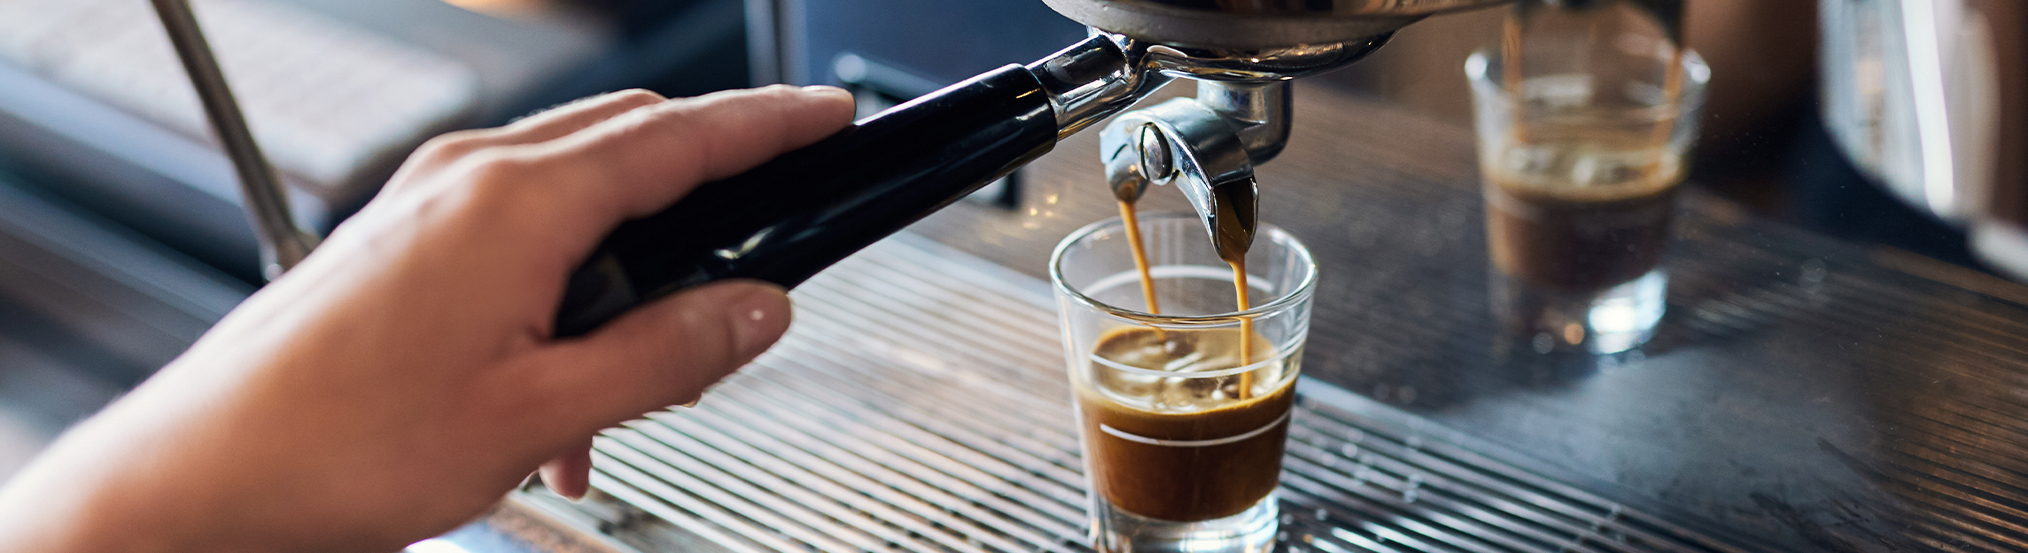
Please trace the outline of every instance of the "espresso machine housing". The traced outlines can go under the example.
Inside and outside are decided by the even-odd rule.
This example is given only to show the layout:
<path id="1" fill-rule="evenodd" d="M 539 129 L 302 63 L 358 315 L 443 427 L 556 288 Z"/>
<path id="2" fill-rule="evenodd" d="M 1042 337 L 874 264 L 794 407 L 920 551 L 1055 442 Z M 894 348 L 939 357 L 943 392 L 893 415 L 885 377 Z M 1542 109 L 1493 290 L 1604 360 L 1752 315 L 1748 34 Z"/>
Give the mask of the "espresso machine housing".
<path id="1" fill-rule="evenodd" d="M 860 121 L 838 134 L 731 179 L 704 185 L 666 211 L 622 225 L 572 277 L 556 322 L 559 336 L 583 334 L 634 306 L 697 284 L 728 278 L 755 278 L 790 286 L 1050 151 L 1056 142 L 1124 110 L 1176 78 L 1198 81 L 1197 98 L 1176 100 L 1119 118 L 1101 136 L 1109 183 L 1121 200 L 1134 200 L 1152 184 L 1176 184 L 1212 231 L 1223 216 L 1252 221 L 1253 167 L 1278 155 L 1287 138 L 1291 80 L 1344 66 L 1372 53 L 1400 28 L 1430 15 L 1503 4 L 1514 0 L 1274 0 L 1243 2 L 1195 0 L 1043 0 L 1054 10 L 1092 29 L 1090 38 L 1035 63 L 1002 67 Z M 1972 226 L 1976 248 L 1995 264 L 2028 278 L 2028 190 L 2019 156 L 2007 155 L 2021 144 L 2021 54 L 1994 47 L 1993 37 L 2020 37 L 2019 3 L 1983 0 L 1824 0 L 1826 117 L 1849 156 L 1906 200 Z M 180 0 L 156 0 L 200 88 L 222 136 L 245 134 L 222 81 L 204 70 L 210 57 L 191 25 L 177 25 L 187 10 Z M 268 257 L 308 247 L 279 202 L 251 202 Z M 227 141 L 252 197 L 265 197 L 259 151 L 247 140 Z M 1210 232 L 1214 244 L 1248 238 Z"/>
<path id="2" fill-rule="evenodd" d="M 2009 0 L 1821 0 L 1819 7 L 1822 36 L 1820 72 L 1824 120 L 1842 152 L 1881 186 L 1904 202 L 1969 229 L 1973 251 L 1988 263 L 2021 279 L 2028 279 L 2028 158 L 2021 154 L 2028 145 L 2028 25 L 2028 6 Z"/>
<path id="3" fill-rule="evenodd" d="M 1092 29 L 1090 39 L 1026 66 L 1007 66 L 863 120 L 839 135 L 726 182 L 706 186 L 667 212 L 622 227 L 573 279 L 557 324 L 561 334 L 582 333 L 633 305 L 706 281 L 735 277 L 758 278 L 792 286 L 846 255 L 904 227 L 1050 150 L 1056 141 L 1121 112 L 1174 79 L 1196 80 L 1199 93 L 1119 117 L 1102 132 L 1101 149 L 1109 183 L 1120 200 L 1133 201 L 1151 185 L 1175 184 L 1202 218 L 1215 247 L 1223 250 L 1252 233 L 1221 234 L 1219 216 L 1241 219 L 1236 227 L 1251 228 L 1256 190 L 1252 167 L 1276 157 L 1288 139 L 1291 80 L 1351 64 L 1380 47 L 1397 29 L 1431 15 L 1508 3 L 1513 0 L 1282 0 L 1243 2 L 1191 0 L 1043 0 L 1053 10 Z M 1848 154 L 1904 198 L 1973 227 L 1974 246 L 1989 262 L 2028 279 L 2028 184 L 2020 157 L 2005 153 L 2022 145 L 2021 49 L 1995 48 L 1994 37 L 2021 37 L 2019 3 L 1978 0 L 1824 0 L 1826 113 Z M 760 183 L 807 182 L 804 201 L 781 203 L 759 197 Z M 690 222 L 730 209 L 741 218 L 702 234 Z M 1998 32 L 1944 32 L 1957 26 Z M 1853 67 L 1878 67 L 1887 71 L 1857 72 Z"/>

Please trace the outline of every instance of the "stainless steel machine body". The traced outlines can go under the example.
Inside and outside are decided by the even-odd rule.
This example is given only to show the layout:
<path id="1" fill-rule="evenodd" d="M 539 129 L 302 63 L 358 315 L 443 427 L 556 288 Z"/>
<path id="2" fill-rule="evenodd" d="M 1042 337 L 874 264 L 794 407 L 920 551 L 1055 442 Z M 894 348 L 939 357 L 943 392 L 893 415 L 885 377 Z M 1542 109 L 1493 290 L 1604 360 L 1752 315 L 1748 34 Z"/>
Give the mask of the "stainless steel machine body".
<path id="1" fill-rule="evenodd" d="M 1175 44 L 1237 48 L 1284 47 L 1299 44 L 1324 44 L 1354 41 L 1388 33 L 1433 14 L 1470 9 L 1513 1 L 1509 0 L 1361 0 L 1218 2 L 1199 0 L 1043 0 L 1060 13 L 1085 25 L 1147 40 Z"/>
<path id="2" fill-rule="evenodd" d="M 1975 251 L 1993 265 L 2028 280 L 2028 158 L 2021 154 L 2028 141 L 2028 44 L 2028 6 L 2008 0 L 1822 0 L 1819 7 L 1823 46 L 1820 52 L 1824 119 L 1844 154 L 1902 201 L 1970 229 Z"/>

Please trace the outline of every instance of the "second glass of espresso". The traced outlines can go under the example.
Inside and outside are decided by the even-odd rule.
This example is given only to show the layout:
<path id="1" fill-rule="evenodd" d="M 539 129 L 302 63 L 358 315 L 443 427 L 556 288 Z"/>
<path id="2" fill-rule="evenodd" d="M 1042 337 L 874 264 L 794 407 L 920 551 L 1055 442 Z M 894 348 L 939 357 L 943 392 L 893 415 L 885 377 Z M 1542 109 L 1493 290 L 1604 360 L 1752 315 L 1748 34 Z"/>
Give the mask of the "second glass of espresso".
<path id="1" fill-rule="evenodd" d="M 1652 11 L 1642 2 L 1609 0 L 1577 4 L 1524 2 L 1510 19 L 1502 48 L 1475 53 L 1465 65 L 1473 93 L 1492 275 L 1493 310 L 1509 327 L 1533 341 L 1536 350 L 1575 349 L 1611 354 L 1647 342 L 1665 311 L 1667 273 L 1663 262 L 1679 185 L 1686 176 L 1710 71 L 1698 56 L 1674 43 L 1673 14 Z"/>
<path id="2" fill-rule="evenodd" d="M 1315 261 L 1302 243 L 1281 229 L 1263 224 L 1241 270 L 1219 258 L 1200 219 L 1187 215 L 1161 214 L 1138 218 L 1148 279 L 1144 282 L 1130 234 L 1120 219 L 1101 222 L 1075 232 L 1056 249 L 1050 268 L 1060 304 L 1067 359 L 1090 489 L 1090 511 L 1097 547 L 1107 551 L 1265 551 L 1273 545 L 1278 515 L 1272 492 L 1277 486 L 1317 275 Z M 1243 270 L 1250 305 L 1243 310 L 1234 283 Z"/>

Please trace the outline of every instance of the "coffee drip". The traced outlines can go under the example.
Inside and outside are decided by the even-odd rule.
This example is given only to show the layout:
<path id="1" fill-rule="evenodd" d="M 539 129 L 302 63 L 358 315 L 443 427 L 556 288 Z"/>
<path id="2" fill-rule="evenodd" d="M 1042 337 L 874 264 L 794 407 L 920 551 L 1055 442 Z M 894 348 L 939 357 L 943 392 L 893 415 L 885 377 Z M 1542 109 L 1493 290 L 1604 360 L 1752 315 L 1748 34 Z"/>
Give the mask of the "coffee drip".
<path id="1" fill-rule="evenodd" d="M 1257 191 L 1250 180 L 1243 186 L 1231 185 L 1214 188 L 1218 216 L 1213 223 L 1213 240 L 1221 258 L 1232 268 L 1236 302 L 1235 313 L 1240 313 L 1240 337 L 1255 336 L 1253 319 L 1245 314 L 1251 307 L 1246 257 L 1257 229 Z M 1241 339 L 1239 365 L 1244 366 L 1253 363 L 1253 339 Z M 1242 400 L 1251 389 L 1251 372 L 1241 373 Z"/>

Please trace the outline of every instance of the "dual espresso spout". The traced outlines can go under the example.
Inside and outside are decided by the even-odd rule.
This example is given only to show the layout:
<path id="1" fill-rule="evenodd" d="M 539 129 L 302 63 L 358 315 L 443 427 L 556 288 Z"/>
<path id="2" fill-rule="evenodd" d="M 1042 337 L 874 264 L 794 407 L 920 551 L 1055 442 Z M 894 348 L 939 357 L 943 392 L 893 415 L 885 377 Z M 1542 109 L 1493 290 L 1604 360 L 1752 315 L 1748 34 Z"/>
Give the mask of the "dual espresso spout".
<path id="1" fill-rule="evenodd" d="M 1197 98 L 1180 98 L 1123 114 L 1101 132 L 1101 154 L 1111 189 L 1119 202 L 1136 203 L 1151 185 L 1174 185 L 1188 200 L 1203 222 L 1214 247 L 1221 252 L 1244 252 L 1250 244 L 1256 224 L 1257 187 L 1252 167 L 1274 158 L 1285 146 L 1289 135 L 1292 90 L 1287 78 L 1278 75 L 1229 73 L 1221 80 L 1199 80 Z M 1059 136 L 1067 136 L 1131 105 L 1177 77 L 1163 67 L 1182 68 L 1191 57 L 1171 47 L 1158 52 L 1123 36 L 1099 34 L 1089 40 L 1027 67 L 1043 79 L 1059 118 Z M 1205 66 L 1202 54 L 1192 66 Z"/>
<path id="2" fill-rule="evenodd" d="M 1226 258 L 1242 256 L 1250 246 L 1257 224 L 1257 182 L 1252 168 L 1271 159 L 1283 149 L 1289 136 L 1291 87 L 1288 82 L 1248 83 L 1201 81 L 1196 98 L 1180 98 L 1122 115 L 1101 132 L 1101 151 L 1109 183 L 1118 201 L 1136 203 L 1151 185 L 1173 184 L 1188 200 L 1203 222 L 1215 250 Z"/>

